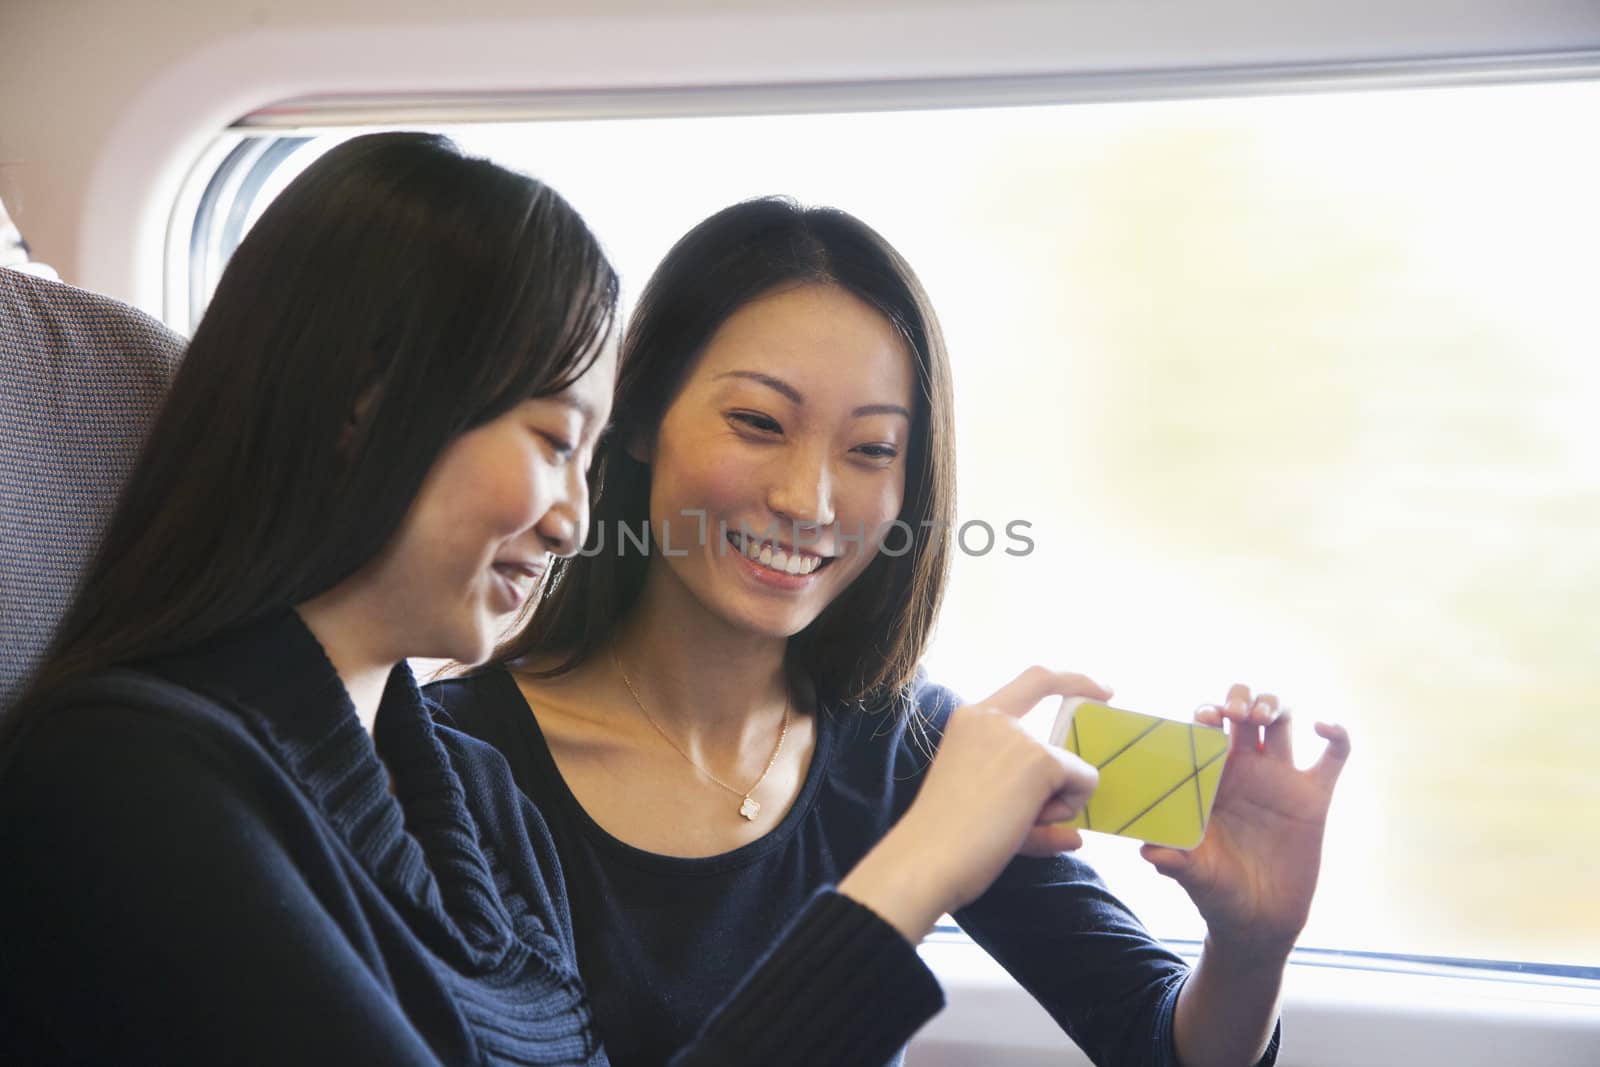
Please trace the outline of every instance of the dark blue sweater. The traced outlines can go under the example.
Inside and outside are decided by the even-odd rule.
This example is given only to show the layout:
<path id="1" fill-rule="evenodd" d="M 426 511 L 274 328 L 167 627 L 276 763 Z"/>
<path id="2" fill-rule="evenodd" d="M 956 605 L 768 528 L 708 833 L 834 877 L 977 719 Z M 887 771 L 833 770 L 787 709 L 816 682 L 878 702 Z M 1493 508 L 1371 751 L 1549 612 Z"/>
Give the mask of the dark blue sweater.
<path id="1" fill-rule="evenodd" d="M 479 741 L 438 725 L 404 664 L 392 673 L 369 740 L 321 647 L 293 613 L 287 612 L 204 648 L 78 683 L 53 701 L 0 778 L 0 1062 L 212 1064 L 605 1064 L 574 958 L 575 945 L 561 871 L 545 821 L 513 783 L 504 759 Z M 871 913 L 836 894 L 821 894 L 743 982 L 673 1051 L 676 1065 L 830 1062 L 841 1022 L 866 999 L 878 1008 L 863 1033 L 869 1048 L 893 1049 L 941 1005 L 938 989 L 902 937 Z"/>
<path id="2" fill-rule="evenodd" d="M 517 781 L 544 814 L 561 858 L 572 908 L 579 966 L 593 1001 L 597 1025 L 615 1065 L 633 1067 L 656 1064 L 688 1038 L 817 889 L 840 880 L 910 807 L 956 697 L 943 687 L 918 683 L 910 718 L 886 710 L 822 711 L 809 772 L 793 805 L 776 829 L 755 842 L 716 857 L 685 859 L 643 852 L 611 836 L 585 813 L 561 777 L 536 720 L 509 673 L 488 670 L 426 688 L 458 727 L 505 752 Z M 1155 940 L 1085 863 L 1071 855 L 1013 861 L 990 890 L 954 918 L 1028 990 L 1098 1065 L 1177 1067 L 1172 1013 L 1188 967 L 1180 958 Z M 1276 1059 L 1277 1036 L 1262 1063 Z"/>

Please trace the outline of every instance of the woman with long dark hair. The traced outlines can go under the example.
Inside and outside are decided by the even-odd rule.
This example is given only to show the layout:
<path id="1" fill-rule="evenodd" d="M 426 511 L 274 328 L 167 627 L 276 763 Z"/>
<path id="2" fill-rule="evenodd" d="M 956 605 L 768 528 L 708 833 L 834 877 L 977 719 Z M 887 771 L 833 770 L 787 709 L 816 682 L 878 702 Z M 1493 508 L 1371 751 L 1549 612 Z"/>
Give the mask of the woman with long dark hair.
<path id="1" fill-rule="evenodd" d="M 357 137 L 322 156 L 268 208 L 232 258 L 52 650 L 8 724 L 0 761 L 0 1060 L 19 1062 L 211 1064 L 605 1063 L 576 963 L 567 896 L 548 830 L 494 749 L 437 723 L 404 661 L 413 655 L 479 662 L 558 559 L 582 544 L 588 517 L 586 468 L 607 424 L 615 375 L 616 277 L 582 219 L 551 189 L 422 134 Z M 894 888 L 907 846 L 890 841 L 834 891 L 823 892 L 674 1054 L 676 1063 L 839 1063 L 894 1047 L 939 1006 L 939 992 L 903 931 L 978 893 L 1017 848 L 1041 848 L 1053 831 L 1032 829 L 1042 811 L 1073 810 L 1094 774 L 1020 745 L 1008 719 L 975 717 L 969 745 L 940 757 L 945 781 L 897 839 L 918 849 L 939 825 L 949 862 L 910 896 Z M 969 835 L 947 835 L 939 805 L 977 813 Z"/>
<path id="2" fill-rule="evenodd" d="M 657 1063 L 736 982 L 774 928 L 879 843 L 932 784 L 970 709 L 918 672 L 941 602 L 955 516 L 952 378 L 935 316 L 911 268 L 876 232 L 846 213 L 767 198 L 730 207 L 698 225 L 671 250 L 646 287 L 623 344 L 614 409 L 619 429 L 596 454 L 596 529 L 584 551 L 559 563 L 547 599 L 485 669 L 430 689 L 463 729 L 497 745 L 550 824 L 573 903 L 578 958 L 615 1063 Z M 1273 1059 L 1277 986 L 1312 897 L 1329 798 L 1349 743 L 1339 727 L 1319 726 L 1329 749 L 1312 771 L 1295 770 L 1276 698 L 1238 686 L 1201 721 L 1231 724 L 1233 748 L 1205 842 L 1192 852 L 1146 847 L 1146 858 L 1188 890 L 1209 926 L 1206 952 L 1193 970 L 1151 936 L 1081 860 L 1065 853 L 1019 859 L 955 916 L 1100 1064 L 1246 1064 Z M 1109 694 L 1087 679 L 1057 674 L 1055 691 L 1102 699 Z M 908 856 L 902 891 L 939 862 L 932 849 Z M 962 833 L 968 814 L 947 811 L 949 832 Z"/>

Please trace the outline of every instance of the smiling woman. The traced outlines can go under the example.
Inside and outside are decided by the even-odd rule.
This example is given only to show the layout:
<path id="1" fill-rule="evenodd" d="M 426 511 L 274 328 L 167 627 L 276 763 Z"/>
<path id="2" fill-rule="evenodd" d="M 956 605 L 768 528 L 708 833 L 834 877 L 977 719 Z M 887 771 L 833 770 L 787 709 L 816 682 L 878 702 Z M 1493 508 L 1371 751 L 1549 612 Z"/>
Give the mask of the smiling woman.
<path id="1" fill-rule="evenodd" d="M 347 141 L 296 178 L 238 249 L 188 350 L 53 648 L 7 723 L 0 763 L 0 846 L 14 875 L 0 881 L 0 1058 L 10 1062 L 464 1063 L 490 1048 L 503 1063 L 604 1063 L 563 937 L 566 917 L 543 822 L 513 795 L 495 754 L 435 727 L 404 659 L 411 655 L 483 656 L 516 602 L 494 565 L 575 548 L 587 506 L 581 471 L 533 432 L 570 434 L 590 449 L 601 425 L 572 426 L 572 400 L 603 412 L 615 369 L 608 344 L 617 299 L 616 276 L 581 218 L 552 189 L 425 134 L 386 133 Z"/>
<path id="2" fill-rule="evenodd" d="M 654 435 L 639 450 L 638 459 L 662 473 L 651 481 L 650 522 L 663 544 L 666 524 L 681 516 L 702 516 L 718 536 L 708 537 L 684 556 L 666 555 L 660 586 L 647 585 L 640 595 L 647 599 L 688 596 L 754 632 L 789 637 L 804 629 L 873 563 L 884 530 L 899 516 L 906 471 L 899 457 L 910 441 L 914 365 L 904 339 L 884 316 L 847 291 L 831 285 L 805 284 L 757 298 L 730 315 L 707 344 Z M 785 378 L 746 369 L 753 356 L 764 366 L 774 355 L 785 369 Z M 736 537 L 739 552 L 728 552 L 727 537 Z"/>

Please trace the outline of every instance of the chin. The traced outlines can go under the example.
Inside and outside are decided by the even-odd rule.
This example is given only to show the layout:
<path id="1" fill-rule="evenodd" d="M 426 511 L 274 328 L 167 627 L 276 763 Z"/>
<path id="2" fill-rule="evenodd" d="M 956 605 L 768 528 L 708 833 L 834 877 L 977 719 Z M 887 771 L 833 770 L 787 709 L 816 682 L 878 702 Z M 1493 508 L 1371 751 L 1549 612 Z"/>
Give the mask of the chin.
<path id="1" fill-rule="evenodd" d="M 775 613 L 756 610 L 724 614 L 724 618 L 739 629 L 766 637 L 781 639 L 787 639 L 801 632 L 814 622 L 819 613 L 805 613 L 789 612 Z"/>
<path id="2" fill-rule="evenodd" d="M 487 660 L 495 648 L 493 635 L 497 630 L 486 626 L 473 631 L 454 634 L 444 645 L 449 649 L 441 658 L 447 658 L 465 666 L 475 666 Z M 502 620 L 492 620 L 497 623 Z"/>

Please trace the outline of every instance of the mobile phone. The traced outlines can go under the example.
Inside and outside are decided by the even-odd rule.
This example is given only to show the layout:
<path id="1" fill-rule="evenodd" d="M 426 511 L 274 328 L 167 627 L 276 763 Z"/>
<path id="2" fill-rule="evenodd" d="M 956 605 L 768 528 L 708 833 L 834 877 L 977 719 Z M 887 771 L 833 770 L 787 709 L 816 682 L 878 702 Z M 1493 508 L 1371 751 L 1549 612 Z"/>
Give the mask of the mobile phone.
<path id="1" fill-rule="evenodd" d="M 1050 744 L 1063 746 L 1098 769 L 1100 781 L 1079 815 L 1065 825 L 1181 849 L 1195 848 L 1203 838 L 1227 756 L 1230 741 L 1223 729 L 1125 710 L 1083 698 L 1065 698 L 1050 735 Z"/>

